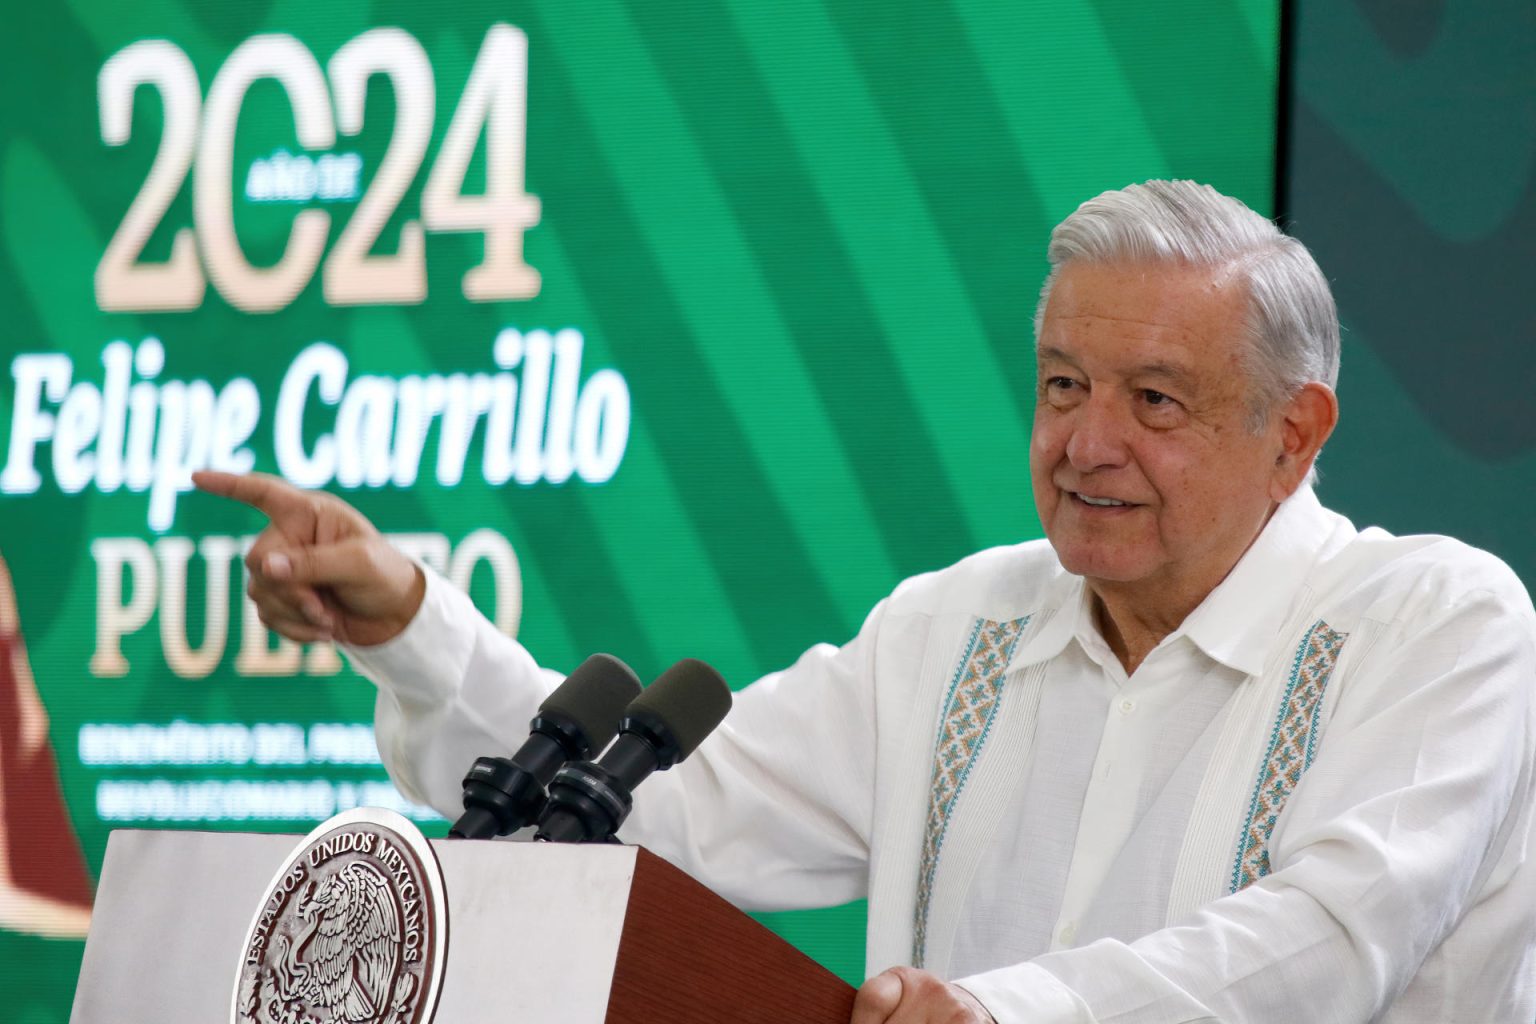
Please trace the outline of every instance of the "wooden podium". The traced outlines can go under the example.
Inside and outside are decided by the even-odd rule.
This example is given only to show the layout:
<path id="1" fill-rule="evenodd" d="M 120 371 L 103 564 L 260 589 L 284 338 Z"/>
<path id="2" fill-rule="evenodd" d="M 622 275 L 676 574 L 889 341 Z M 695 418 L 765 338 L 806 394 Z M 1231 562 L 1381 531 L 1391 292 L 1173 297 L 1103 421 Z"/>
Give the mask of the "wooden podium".
<path id="1" fill-rule="evenodd" d="M 432 840 L 429 845 L 441 868 L 446 897 L 446 940 L 439 996 L 418 1020 L 555 1024 L 715 1024 L 725 1021 L 771 1024 L 844 1024 L 852 1013 L 853 989 L 687 875 L 642 848 L 618 845 L 573 846 L 514 842 Z M 109 839 L 71 1020 L 75 1024 L 149 1021 L 184 1024 L 230 1021 L 250 930 L 278 872 L 290 863 L 299 837 L 259 834 L 119 830 Z"/>

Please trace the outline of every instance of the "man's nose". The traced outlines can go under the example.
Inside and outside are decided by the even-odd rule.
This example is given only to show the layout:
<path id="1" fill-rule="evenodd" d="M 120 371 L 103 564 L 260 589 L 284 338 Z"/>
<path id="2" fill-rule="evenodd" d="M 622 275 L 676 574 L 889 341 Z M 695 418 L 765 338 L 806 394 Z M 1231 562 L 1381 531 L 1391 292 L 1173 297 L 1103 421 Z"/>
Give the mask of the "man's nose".
<path id="1" fill-rule="evenodd" d="M 1074 469 L 1084 473 L 1124 465 L 1127 459 L 1127 435 L 1131 427 L 1126 411 L 1118 407 L 1111 395 L 1091 394 L 1073 413 L 1070 434 L 1065 450 L 1067 458 Z"/>

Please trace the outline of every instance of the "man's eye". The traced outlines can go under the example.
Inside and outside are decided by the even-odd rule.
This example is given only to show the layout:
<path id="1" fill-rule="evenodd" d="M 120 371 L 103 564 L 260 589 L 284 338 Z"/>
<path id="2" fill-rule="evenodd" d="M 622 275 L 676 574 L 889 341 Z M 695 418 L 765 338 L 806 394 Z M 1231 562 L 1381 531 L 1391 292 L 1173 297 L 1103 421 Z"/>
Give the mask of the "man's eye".
<path id="1" fill-rule="evenodd" d="M 1150 405 L 1157 406 L 1170 405 L 1174 404 L 1174 400 L 1165 394 L 1151 389 L 1148 389 L 1143 392 L 1144 399 Z"/>
<path id="2" fill-rule="evenodd" d="M 1058 390 L 1068 390 L 1076 386 L 1076 382 L 1071 378 L 1060 376 L 1048 378 L 1047 387 Z"/>

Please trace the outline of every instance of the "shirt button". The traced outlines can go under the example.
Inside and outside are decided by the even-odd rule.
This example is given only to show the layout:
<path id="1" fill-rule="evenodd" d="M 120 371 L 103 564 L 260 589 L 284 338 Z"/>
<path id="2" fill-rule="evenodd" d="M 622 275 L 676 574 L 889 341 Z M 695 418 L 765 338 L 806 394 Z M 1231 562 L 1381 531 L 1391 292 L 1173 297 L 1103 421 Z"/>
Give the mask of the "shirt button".
<path id="1" fill-rule="evenodd" d="M 1121 701 L 1119 707 L 1121 712 L 1125 714 L 1129 714 L 1133 712 L 1137 704 L 1132 700 L 1126 699 Z"/>
<path id="2" fill-rule="evenodd" d="M 1077 933 L 1077 929 L 1075 923 L 1068 923 L 1061 928 L 1058 937 L 1059 945 L 1066 947 L 1070 947 L 1075 940 Z"/>

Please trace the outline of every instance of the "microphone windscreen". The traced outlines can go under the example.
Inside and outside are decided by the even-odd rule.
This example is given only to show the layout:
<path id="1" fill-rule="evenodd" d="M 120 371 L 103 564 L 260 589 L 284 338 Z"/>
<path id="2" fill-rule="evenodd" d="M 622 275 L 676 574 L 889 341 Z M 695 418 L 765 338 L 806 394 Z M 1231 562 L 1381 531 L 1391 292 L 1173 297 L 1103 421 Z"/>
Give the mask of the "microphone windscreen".
<path id="1" fill-rule="evenodd" d="M 670 726 L 679 749 L 678 761 L 686 758 L 723 719 L 731 707 L 732 697 L 729 687 L 717 671 L 704 662 L 694 659 L 685 659 L 666 669 L 630 706 L 627 712 L 648 711 Z"/>
<path id="2" fill-rule="evenodd" d="M 635 673 L 622 661 L 610 655 L 598 653 L 590 656 L 569 675 L 565 681 L 550 694 L 540 706 L 540 713 L 559 712 L 574 720 L 586 735 L 593 750 L 600 750 L 613 739 L 625 709 L 641 692 L 641 684 Z"/>

